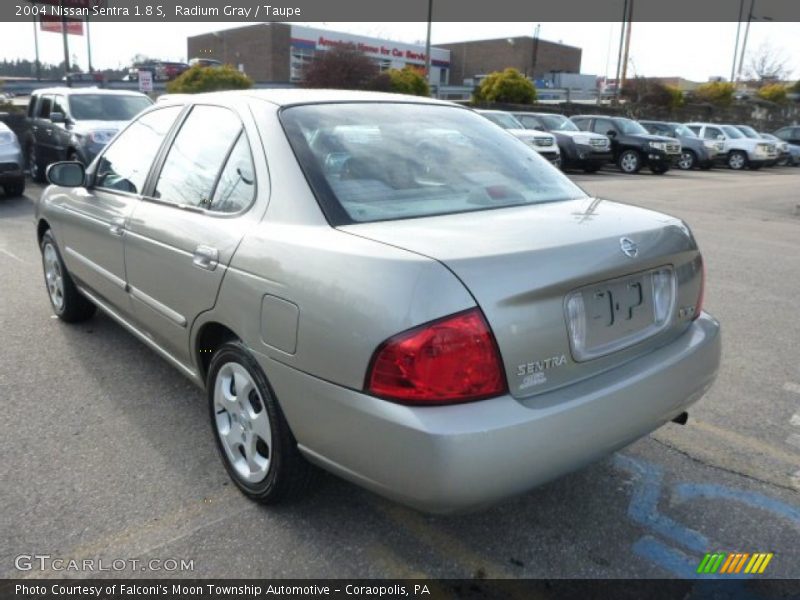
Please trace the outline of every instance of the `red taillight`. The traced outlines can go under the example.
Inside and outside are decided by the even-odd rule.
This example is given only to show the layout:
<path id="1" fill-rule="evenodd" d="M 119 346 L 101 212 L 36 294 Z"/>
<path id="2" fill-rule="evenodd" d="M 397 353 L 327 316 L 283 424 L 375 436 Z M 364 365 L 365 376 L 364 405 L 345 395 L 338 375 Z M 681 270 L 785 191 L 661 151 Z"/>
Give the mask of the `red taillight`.
<path id="1" fill-rule="evenodd" d="M 694 314 L 692 320 L 696 319 L 700 316 L 703 306 L 704 299 L 705 283 L 706 274 L 704 262 L 702 256 L 699 256 L 701 276 L 700 287 L 698 298 L 696 305 Z"/>
<path id="2" fill-rule="evenodd" d="M 410 404 L 441 404 L 465 402 L 500 395 L 507 390 L 501 359 L 495 340 L 480 310 L 476 308 L 406 331 L 389 339 L 375 351 L 367 377 L 366 392 L 383 398 Z"/>

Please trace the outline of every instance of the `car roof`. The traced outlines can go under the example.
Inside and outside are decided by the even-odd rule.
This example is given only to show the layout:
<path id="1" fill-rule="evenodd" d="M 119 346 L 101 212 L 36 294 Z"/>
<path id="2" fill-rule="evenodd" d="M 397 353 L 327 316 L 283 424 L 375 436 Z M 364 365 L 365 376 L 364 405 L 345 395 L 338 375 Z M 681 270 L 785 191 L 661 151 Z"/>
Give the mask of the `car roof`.
<path id="1" fill-rule="evenodd" d="M 67 95 L 89 94 L 116 95 L 131 95 L 144 96 L 140 92 L 133 90 L 115 90 L 93 87 L 67 87 L 63 86 L 61 87 L 44 88 L 33 91 L 32 95 L 54 94 Z"/>
<path id="2" fill-rule="evenodd" d="M 257 99 L 281 106 L 322 103 L 379 102 L 430 104 L 459 107 L 460 105 L 427 97 L 388 93 L 322 89 L 282 88 L 278 89 L 264 89 L 218 92 L 190 95 L 176 95 L 174 99 L 176 103 L 184 103 L 189 97 L 193 100 L 215 100 L 223 103 L 229 100 L 245 98 Z"/>
<path id="3" fill-rule="evenodd" d="M 586 114 L 580 115 L 574 115 L 570 118 L 606 118 L 611 119 L 622 118 L 626 118 L 628 117 L 623 117 L 619 115 L 606 115 Z"/>

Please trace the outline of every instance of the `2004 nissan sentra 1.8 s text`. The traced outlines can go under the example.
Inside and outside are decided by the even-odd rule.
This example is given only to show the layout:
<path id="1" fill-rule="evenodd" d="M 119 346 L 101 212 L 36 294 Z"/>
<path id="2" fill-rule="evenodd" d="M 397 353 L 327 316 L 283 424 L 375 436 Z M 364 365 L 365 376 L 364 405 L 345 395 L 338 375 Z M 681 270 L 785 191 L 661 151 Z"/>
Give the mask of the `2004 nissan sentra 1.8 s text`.
<path id="1" fill-rule="evenodd" d="M 88 169 L 77 163 L 57 163 L 49 168 L 50 185 L 37 205 L 36 221 L 48 293 L 55 313 L 66 323 L 84 320 L 99 306 L 207 392 L 210 418 L 222 462 L 239 488 L 255 501 L 274 502 L 301 493 L 314 477 L 312 463 L 402 503 L 437 513 L 473 509 L 523 491 L 604 456 L 683 414 L 714 381 L 720 358 L 719 324 L 702 310 L 704 263 L 689 228 L 681 220 L 647 210 L 589 197 L 532 149 L 473 111 L 444 102 L 393 95 L 307 90 L 275 90 L 172 97 L 143 112 L 105 148 Z"/>

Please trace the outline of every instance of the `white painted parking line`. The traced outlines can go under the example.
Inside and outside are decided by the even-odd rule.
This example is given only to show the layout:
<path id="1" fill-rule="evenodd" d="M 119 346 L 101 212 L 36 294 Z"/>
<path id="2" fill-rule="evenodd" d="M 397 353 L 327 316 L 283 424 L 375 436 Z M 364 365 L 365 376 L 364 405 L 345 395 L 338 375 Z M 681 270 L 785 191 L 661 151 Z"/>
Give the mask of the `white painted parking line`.
<path id="1" fill-rule="evenodd" d="M 800 394 L 800 384 L 795 383 L 791 382 L 788 382 L 783 385 L 784 390 L 795 393 Z"/>
<path id="2" fill-rule="evenodd" d="M 0 253 L 4 254 L 22 263 L 23 263 L 27 262 L 25 261 L 9 251 L 6 250 L 2 248 L 0 248 Z"/>

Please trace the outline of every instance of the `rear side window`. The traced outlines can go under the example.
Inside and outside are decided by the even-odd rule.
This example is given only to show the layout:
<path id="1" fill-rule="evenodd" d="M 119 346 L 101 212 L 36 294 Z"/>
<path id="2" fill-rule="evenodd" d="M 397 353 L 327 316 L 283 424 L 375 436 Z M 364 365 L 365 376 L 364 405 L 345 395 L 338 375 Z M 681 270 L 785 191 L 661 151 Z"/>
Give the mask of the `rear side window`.
<path id="1" fill-rule="evenodd" d="M 136 194 L 141 194 L 151 166 L 164 138 L 172 126 L 182 107 L 172 106 L 148 113 L 130 125 L 120 136 L 115 139 L 104 153 L 97 168 L 95 185 L 100 188 Z"/>
<path id="2" fill-rule="evenodd" d="M 225 108 L 212 106 L 196 106 L 184 122 L 169 151 L 156 185 L 154 197 L 170 203 L 208 209 L 212 207 L 212 197 L 217 180 L 242 131 L 242 125 L 238 117 L 231 111 Z M 230 198 L 219 200 L 226 205 Z"/>
<path id="3" fill-rule="evenodd" d="M 217 183 L 211 203 L 210 210 L 226 213 L 234 213 L 246 209 L 254 199 L 255 191 L 255 179 L 253 161 L 250 149 L 246 135 L 242 132 L 233 148 Z"/>

